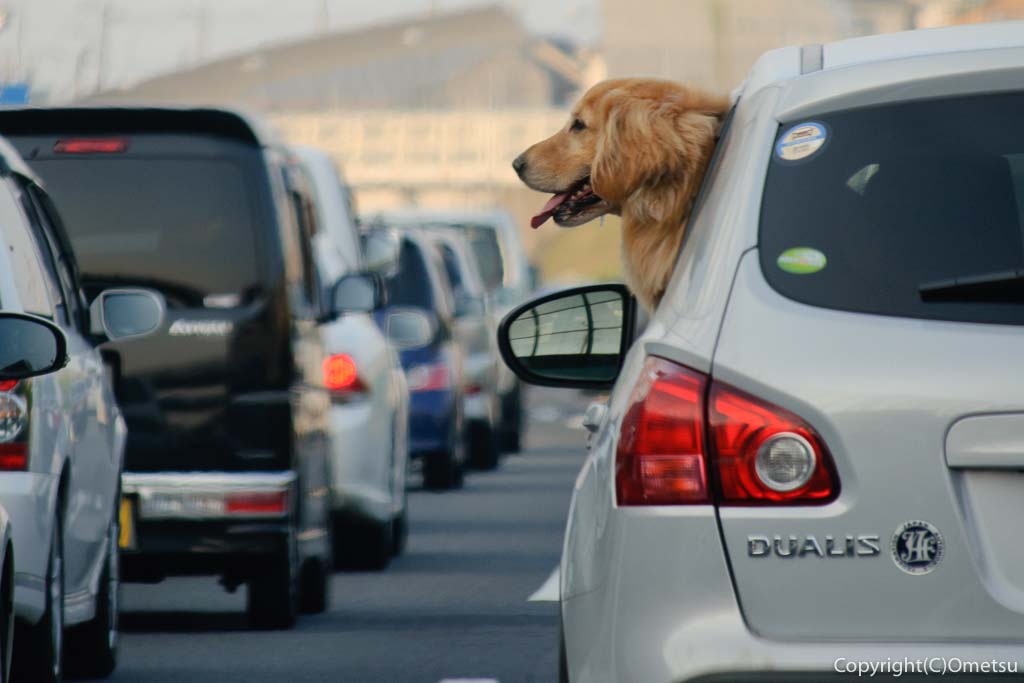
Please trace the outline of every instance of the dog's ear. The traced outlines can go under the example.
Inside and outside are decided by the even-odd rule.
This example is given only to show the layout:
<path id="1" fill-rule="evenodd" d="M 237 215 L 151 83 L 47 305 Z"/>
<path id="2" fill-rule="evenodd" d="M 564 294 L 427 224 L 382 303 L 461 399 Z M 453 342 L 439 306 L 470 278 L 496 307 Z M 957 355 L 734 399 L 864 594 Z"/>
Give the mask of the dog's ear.
<path id="1" fill-rule="evenodd" d="M 606 96 L 607 113 L 604 127 L 599 138 L 591 171 L 591 181 L 595 194 L 612 203 L 620 205 L 642 188 L 652 189 L 665 182 L 679 183 L 685 181 L 688 172 L 699 168 L 702 154 L 713 144 L 721 119 L 721 112 L 696 111 L 679 102 L 634 97 L 611 90 Z"/>

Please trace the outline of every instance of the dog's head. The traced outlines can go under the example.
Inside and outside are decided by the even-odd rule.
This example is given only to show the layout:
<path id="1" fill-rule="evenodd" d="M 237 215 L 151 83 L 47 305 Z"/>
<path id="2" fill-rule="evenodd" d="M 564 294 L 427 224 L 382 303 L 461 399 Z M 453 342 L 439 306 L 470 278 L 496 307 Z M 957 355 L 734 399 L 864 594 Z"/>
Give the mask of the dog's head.
<path id="1" fill-rule="evenodd" d="M 569 227 L 580 225 L 607 213 L 620 213 L 624 203 L 642 190 L 655 191 L 674 185 L 670 193 L 677 194 L 687 191 L 706 156 L 727 106 L 727 100 L 671 82 L 651 79 L 619 79 L 602 82 L 591 88 L 574 107 L 566 125 L 551 137 L 530 147 L 513 162 L 513 167 L 524 183 L 533 189 L 555 194 L 530 223 L 536 228 L 552 216 L 560 226 Z"/>

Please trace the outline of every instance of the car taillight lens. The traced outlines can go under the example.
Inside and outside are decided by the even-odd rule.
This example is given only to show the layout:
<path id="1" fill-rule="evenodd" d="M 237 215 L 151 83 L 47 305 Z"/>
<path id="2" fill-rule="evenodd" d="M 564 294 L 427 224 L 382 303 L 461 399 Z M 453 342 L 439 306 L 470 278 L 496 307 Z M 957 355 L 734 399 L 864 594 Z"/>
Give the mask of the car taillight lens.
<path id="1" fill-rule="evenodd" d="M 840 489 L 833 463 L 821 437 L 804 421 L 792 413 L 729 386 L 709 380 L 706 375 L 659 357 L 648 357 L 622 420 L 616 459 L 616 491 L 619 506 L 716 504 L 721 505 L 758 505 L 825 504 L 835 499 Z M 712 490 L 707 484 L 709 472 L 716 483 Z"/>
<path id="2" fill-rule="evenodd" d="M 18 384 L 18 380 L 4 380 L 0 382 L 0 392 L 5 392 L 13 390 Z"/>
<path id="3" fill-rule="evenodd" d="M 27 436 L 28 409 L 24 398 L 12 392 L 18 385 L 17 381 L 9 382 L 5 380 L 0 391 L 0 470 L 26 470 L 28 459 Z"/>
<path id="4" fill-rule="evenodd" d="M 85 138 L 83 139 L 70 139 L 57 141 L 54 146 L 54 152 L 68 154 L 97 154 L 124 153 L 128 147 L 127 139 L 120 138 Z"/>
<path id="5" fill-rule="evenodd" d="M 724 384 L 714 383 L 710 391 L 708 411 L 713 457 L 717 477 L 719 502 L 724 505 L 777 504 L 821 504 L 836 499 L 839 489 L 831 459 L 821 439 L 807 423 L 792 413 Z"/>
<path id="6" fill-rule="evenodd" d="M 284 491 L 269 491 L 267 492 L 248 492 L 228 493 L 224 500 L 224 512 L 229 515 L 275 515 L 287 512 L 288 506 L 288 493 Z"/>
<path id="7" fill-rule="evenodd" d="M 409 368 L 406 374 L 409 391 L 416 392 L 438 390 L 443 390 L 450 387 L 450 374 L 447 365 L 443 363 L 418 365 Z"/>
<path id="8" fill-rule="evenodd" d="M 709 503 L 705 471 L 703 414 L 706 378 L 701 374 L 660 358 L 648 357 L 623 419 L 617 453 L 616 468 L 616 486 L 619 505 L 677 505 Z"/>
<path id="9" fill-rule="evenodd" d="M 322 367 L 325 386 L 333 392 L 347 394 L 364 392 L 366 388 L 359 376 L 355 360 L 349 354 L 334 354 L 323 361 Z"/>

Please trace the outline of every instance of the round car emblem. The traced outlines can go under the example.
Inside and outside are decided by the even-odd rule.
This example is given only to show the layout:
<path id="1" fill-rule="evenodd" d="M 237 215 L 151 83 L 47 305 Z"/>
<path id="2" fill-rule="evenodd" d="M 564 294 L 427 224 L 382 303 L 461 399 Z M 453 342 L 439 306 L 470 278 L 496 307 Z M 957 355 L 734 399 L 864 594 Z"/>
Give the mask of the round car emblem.
<path id="1" fill-rule="evenodd" d="M 922 520 L 910 520 L 897 527 L 892 537 L 890 546 L 894 562 L 903 571 L 912 575 L 923 575 L 932 572 L 942 559 L 944 552 L 944 538 L 936 527 L 930 523 Z"/>

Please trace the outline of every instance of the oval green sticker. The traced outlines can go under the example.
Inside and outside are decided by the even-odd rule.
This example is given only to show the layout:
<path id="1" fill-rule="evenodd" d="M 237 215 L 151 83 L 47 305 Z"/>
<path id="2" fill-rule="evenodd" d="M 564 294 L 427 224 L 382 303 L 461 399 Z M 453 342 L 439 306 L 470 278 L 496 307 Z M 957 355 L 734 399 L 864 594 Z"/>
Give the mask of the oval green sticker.
<path id="1" fill-rule="evenodd" d="M 804 247 L 794 247 L 786 250 L 780 254 L 777 260 L 777 264 L 780 269 L 792 274 L 813 274 L 825 268 L 827 261 L 826 256 L 816 249 Z"/>

